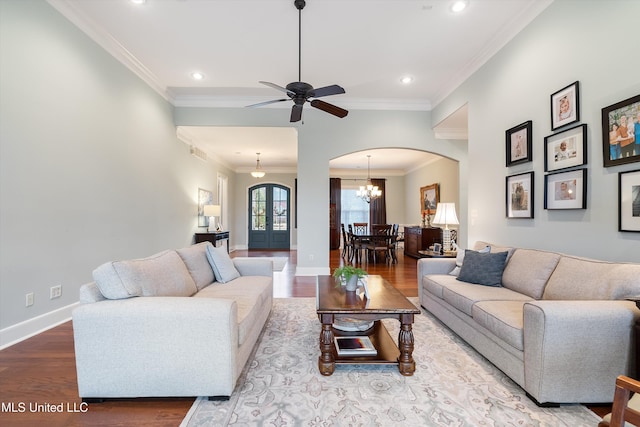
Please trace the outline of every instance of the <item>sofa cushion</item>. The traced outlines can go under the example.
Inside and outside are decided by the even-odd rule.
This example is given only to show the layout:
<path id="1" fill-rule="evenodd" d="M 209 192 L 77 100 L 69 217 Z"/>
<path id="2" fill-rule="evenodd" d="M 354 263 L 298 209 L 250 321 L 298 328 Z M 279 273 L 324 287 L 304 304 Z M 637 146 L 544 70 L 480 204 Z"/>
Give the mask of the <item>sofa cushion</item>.
<path id="1" fill-rule="evenodd" d="M 231 299 L 236 301 L 238 312 L 238 342 L 241 346 L 250 334 L 251 330 L 259 324 L 258 319 L 264 310 L 260 309 L 266 304 L 271 304 L 273 291 L 272 284 L 272 277 L 262 276 L 241 276 L 230 282 L 226 283 L 216 283 L 198 292 L 194 297 Z"/>
<path id="2" fill-rule="evenodd" d="M 474 304 L 480 301 L 530 301 L 533 299 L 527 296 L 502 287 L 497 287 L 479 286 L 474 284 L 457 281 L 454 283 L 448 283 L 442 290 L 443 299 L 455 308 L 469 316 L 472 316 L 472 308 Z"/>
<path id="3" fill-rule="evenodd" d="M 218 282 L 226 283 L 236 278 L 240 277 L 240 275 L 229 255 L 223 246 L 217 247 L 212 246 L 206 246 L 206 256 L 214 272 L 215 278 Z"/>
<path id="4" fill-rule="evenodd" d="M 558 300 L 619 300 L 628 297 L 640 295 L 640 264 L 613 263 L 563 255 L 560 259 L 556 268 L 550 278 L 543 294 L 543 299 Z"/>
<path id="5" fill-rule="evenodd" d="M 424 290 L 433 295 L 443 300 L 443 290 L 447 287 L 453 284 L 460 283 L 456 281 L 456 278 L 450 275 L 425 275 L 422 279 L 422 286 Z"/>
<path id="6" fill-rule="evenodd" d="M 542 297 L 546 283 L 556 267 L 561 256 L 556 253 L 536 250 L 522 249 L 516 249 L 511 257 L 504 270 L 502 277 L 502 282 L 503 286 L 531 297 L 538 300 Z"/>
<path id="7" fill-rule="evenodd" d="M 465 258 L 461 270 L 457 279 L 461 281 L 488 286 L 501 286 L 501 280 L 508 252 L 488 253 L 482 253 L 470 250 L 465 250 Z"/>
<path id="8" fill-rule="evenodd" d="M 520 351 L 524 351 L 523 326 L 523 307 L 526 301 L 482 301 L 473 305 L 472 310 L 472 318 L 479 324 L 487 329 L 513 347 Z"/>
<path id="9" fill-rule="evenodd" d="M 190 274 L 193 279 L 198 290 L 200 290 L 209 285 L 215 280 L 213 269 L 207 258 L 206 251 L 206 246 L 212 246 L 211 242 L 207 241 L 176 250 L 176 251 L 185 264 Z"/>
<path id="10" fill-rule="evenodd" d="M 459 250 L 458 248 L 457 252 L 456 261 L 456 266 L 449 274 L 456 277 L 459 275 L 461 267 L 463 264 L 464 258 L 466 251 L 467 250 Z M 483 248 L 477 250 L 477 252 L 482 253 L 488 253 L 491 251 L 491 247 L 487 245 Z"/>
<path id="11" fill-rule="evenodd" d="M 120 299 L 138 296 L 192 296 L 197 290 L 196 286 L 180 256 L 174 251 L 164 251 L 143 259 L 109 262 L 98 267 L 93 273 L 93 278 L 101 292 L 107 299 Z"/>

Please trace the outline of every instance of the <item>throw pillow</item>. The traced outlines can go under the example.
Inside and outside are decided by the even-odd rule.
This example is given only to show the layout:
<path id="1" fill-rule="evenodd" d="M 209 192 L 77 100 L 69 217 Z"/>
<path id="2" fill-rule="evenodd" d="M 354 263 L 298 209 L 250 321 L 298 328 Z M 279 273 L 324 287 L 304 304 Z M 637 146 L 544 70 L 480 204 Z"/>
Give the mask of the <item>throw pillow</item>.
<path id="1" fill-rule="evenodd" d="M 470 250 L 466 250 L 464 262 L 457 280 L 488 286 L 501 286 L 501 281 L 502 275 L 505 265 L 508 252 L 486 253 L 482 253 Z"/>
<path id="2" fill-rule="evenodd" d="M 214 272 L 216 280 L 221 283 L 225 283 L 241 276 L 240 275 L 224 246 L 216 247 L 212 245 L 206 247 L 206 256 Z"/>
<path id="3" fill-rule="evenodd" d="M 465 254 L 465 250 L 461 250 L 456 246 L 457 255 L 456 258 L 456 267 L 448 274 L 456 277 L 459 275 L 461 267 L 463 264 L 463 262 Z M 491 246 L 487 245 L 487 246 L 476 252 L 483 253 L 489 253 L 491 250 Z"/>

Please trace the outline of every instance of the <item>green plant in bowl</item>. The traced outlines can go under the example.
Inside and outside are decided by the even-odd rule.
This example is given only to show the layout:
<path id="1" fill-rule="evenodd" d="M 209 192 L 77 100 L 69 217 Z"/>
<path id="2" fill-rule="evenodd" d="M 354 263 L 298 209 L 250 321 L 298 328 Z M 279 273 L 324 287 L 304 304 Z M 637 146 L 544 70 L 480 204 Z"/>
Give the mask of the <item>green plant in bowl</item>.
<path id="1" fill-rule="evenodd" d="M 364 277 L 368 274 L 365 270 L 355 267 L 351 265 L 347 265 L 340 267 L 336 268 L 333 273 L 333 277 L 337 279 L 340 282 L 345 284 L 348 291 L 355 291 L 357 287 L 358 280 Z"/>

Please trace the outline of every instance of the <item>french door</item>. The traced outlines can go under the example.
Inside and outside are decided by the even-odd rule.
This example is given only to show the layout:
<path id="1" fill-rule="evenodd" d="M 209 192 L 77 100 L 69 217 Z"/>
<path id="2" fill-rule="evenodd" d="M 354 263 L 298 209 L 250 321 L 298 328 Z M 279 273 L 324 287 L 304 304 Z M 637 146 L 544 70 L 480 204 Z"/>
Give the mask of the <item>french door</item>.
<path id="1" fill-rule="evenodd" d="M 249 220 L 248 241 L 248 249 L 290 249 L 290 189 L 276 184 L 260 184 L 249 189 L 249 209 L 248 216 Z"/>

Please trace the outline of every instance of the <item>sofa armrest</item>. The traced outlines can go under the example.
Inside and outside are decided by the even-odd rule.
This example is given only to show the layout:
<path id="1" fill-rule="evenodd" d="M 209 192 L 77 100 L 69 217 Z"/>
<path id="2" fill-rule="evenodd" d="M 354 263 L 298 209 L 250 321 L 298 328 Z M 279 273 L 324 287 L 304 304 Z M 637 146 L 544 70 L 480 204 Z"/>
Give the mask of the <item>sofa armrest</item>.
<path id="1" fill-rule="evenodd" d="M 420 283 L 423 276 L 427 275 L 436 274 L 448 274 L 455 268 L 456 264 L 456 258 L 422 258 L 417 261 L 417 267 L 418 283 Z"/>
<path id="2" fill-rule="evenodd" d="M 237 303 L 230 299 L 179 297 L 136 297 L 128 299 L 103 301 L 79 306 L 72 312 L 79 393 L 81 397 L 165 396 L 193 395 L 194 390 L 203 393 L 194 395 L 231 395 L 238 375 L 236 360 L 238 345 Z"/>
<path id="3" fill-rule="evenodd" d="M 250 259 L 242 258 L 244 259 L 233 259 L 233 262 L 236 268 L 239 272 L 241 276 L 266 276 L 271 277 L 273 274 L 273 262 L 269 259 L 260 258 Z"/>
<path id="4" fill-rule="evenodd" d="M 541 403 L 552 402 L 560 403 L 555 396 L 570 396 L 570 402 L 606 402 L 611 400 L 611 388 L 617 376 L 621 374 L 632 374 L 634 368 L 633 337 L 634 324 L 640 313 L 633 302 L 625 301 L 580 300 L 564 301 L 539 300 L 524 303 L 524 339 L 525 389 Z"/>

